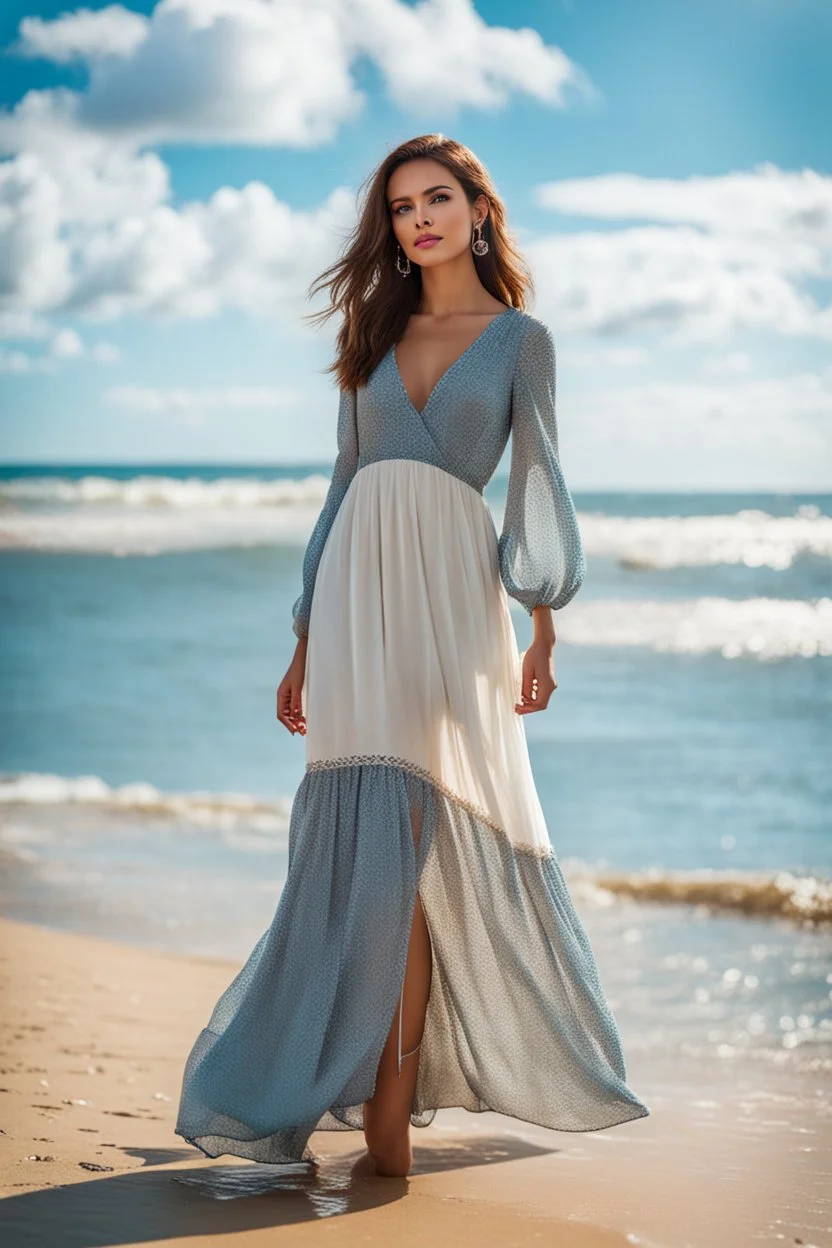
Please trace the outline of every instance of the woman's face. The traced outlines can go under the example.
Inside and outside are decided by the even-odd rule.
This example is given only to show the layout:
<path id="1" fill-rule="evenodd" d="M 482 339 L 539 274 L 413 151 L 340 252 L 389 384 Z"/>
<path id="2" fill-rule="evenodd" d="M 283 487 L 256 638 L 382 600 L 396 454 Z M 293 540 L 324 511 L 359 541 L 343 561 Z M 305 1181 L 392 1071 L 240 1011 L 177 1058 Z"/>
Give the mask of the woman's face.
<path id="1" fill-rule="evenodd" d="M 476 206 L 469 203 L 461 185 L 444 165 L 432 159 L 418 158 L 398 166 L 388 180 L 387 199 L 395 236 L 405 254 L 414 262 L 425 267 L 443 263 L 471 246 L 473 222 L 484 219 L 483 205 L 486 197 L 479 196 Z M 420 245 L 417 241 L 424 234 L 434 235 L 438 241 Z"/>

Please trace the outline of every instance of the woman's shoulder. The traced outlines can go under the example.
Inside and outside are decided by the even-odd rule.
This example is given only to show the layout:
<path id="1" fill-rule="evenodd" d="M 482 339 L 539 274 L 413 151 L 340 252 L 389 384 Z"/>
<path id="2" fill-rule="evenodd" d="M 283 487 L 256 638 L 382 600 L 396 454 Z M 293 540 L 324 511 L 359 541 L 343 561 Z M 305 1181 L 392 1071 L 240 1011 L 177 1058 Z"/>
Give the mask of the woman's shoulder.
<path id="1" fill-rule="evenodd" d="M 522 309 L 515 309 L 516 319 L 522 328 L 522 337 L 533 341 L 547 338 L 553 339 L 552 331 L 546 323 L 534 314 Z"/>
<path id="2" fill-rule="evenodd" d="M 547 365 L 553 361 L 555 354 L 555 343 L 554 336 L 549 326 L 537 316 L 524 310 L 516 309 L 516 322 L 519 327 L 517 339 L 518 349 L 518 362 L 522 361 L 524 366 Z"/>

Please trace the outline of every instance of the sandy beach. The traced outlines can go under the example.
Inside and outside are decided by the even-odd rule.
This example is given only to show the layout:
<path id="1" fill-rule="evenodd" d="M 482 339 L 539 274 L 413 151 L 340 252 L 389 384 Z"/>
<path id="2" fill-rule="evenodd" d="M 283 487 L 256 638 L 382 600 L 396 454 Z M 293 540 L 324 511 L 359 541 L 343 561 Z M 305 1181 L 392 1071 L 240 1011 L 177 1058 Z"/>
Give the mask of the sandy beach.
<path id="1" fill-rule="evenodd" d="M 711 1085 L 677 1067 L 663 1077 L 631 1064 L 632 1078 L 651 1104 L 652 1117 L 598 1133 L 555 1133 L 498 1115 L 443 1109 L 429 1128 L 413 1130 L 415 1167 L 407 1180 L 377 1178 L 362 1166 L 363 1136 L 357 1132 L 318 1132 L 310 1139 L 320 1164 L 285 1171 L 225 1157 L 211 1160 L 180 1142 L 173 1130 L 182 1066 L 190 1044 L 213 1002 L 238 968 L 235 962 L 147 950 L 2 918 L 2 1135 L 0 1231 L 4 1244 L 66 1246 L 188 1242 L 214 1244 L 232 1234 L 240 1244 L 270 1243 L 276 1226 L 285 1245 L 337 1240 L 343 1245 L 561 1245 L 578 1248 L 633 1244 L 725 1248 L 764 1243 L 829 1245 L 829 1127 L 822 1113 L 795 1112 L 792 1091 L 769 1070 L 757 1095 L 738 1079 Z"/>

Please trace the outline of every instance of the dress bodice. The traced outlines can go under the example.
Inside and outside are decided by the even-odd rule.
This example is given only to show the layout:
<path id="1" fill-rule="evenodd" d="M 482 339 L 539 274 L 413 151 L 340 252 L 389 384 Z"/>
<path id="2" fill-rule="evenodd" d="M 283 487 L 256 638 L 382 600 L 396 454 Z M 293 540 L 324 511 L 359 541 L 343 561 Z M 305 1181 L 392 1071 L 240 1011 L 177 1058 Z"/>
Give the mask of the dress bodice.
<path id="1" fill-rule="evenodd" d="M 574 505 L 560 468 L 555 405 L 556 363 L 554 338 L 546 325 L 530 314 L 511 307 L 496 316 L 439 378 L 420 412 L 413 404 L 402 381 L 392 345 L 363 385 L 356 390 L 341 390 L 338 415 L 338 452 L 327 496 L 306 549 L 303 568 L 303 591 L 293 606 L 293 630 L 299 637 L 306 634 L 317 566 L 332 522 L 354 477 L 366 465 L 391 458 L 417 459 L 447 471 L 481 493 L 496 470 L 511 434 L 512 446 L 504 519 L 498 545 L 501 578 L 506 589 L 529 613 L 539 604 L 562 608 L 578 590 L 585 575 L 585 561 Z"/>

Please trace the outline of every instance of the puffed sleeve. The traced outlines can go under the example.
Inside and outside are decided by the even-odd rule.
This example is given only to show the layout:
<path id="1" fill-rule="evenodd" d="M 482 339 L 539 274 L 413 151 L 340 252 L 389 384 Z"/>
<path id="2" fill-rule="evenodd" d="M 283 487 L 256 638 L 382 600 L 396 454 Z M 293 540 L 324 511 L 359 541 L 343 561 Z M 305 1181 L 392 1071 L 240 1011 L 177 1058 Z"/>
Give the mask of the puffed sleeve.
<path id="1" fill-rule="evenodd" d="M 532 317 L 518 349 L 511 398 L 511 458 L 504 519 L 498 543 L 500 574 L 508 595 L 519 601 L 530 615 L 535 606 L 544 604 L 556 609 L 565 606 L 580 588 L 585 574 L 585 558 L 574 504 L 562 474 L 559 458 L 556 413 L 556 356 L 554 339 L 546 324 Z"/>
<path id="2" fill-rule="evenodd" d="M 302 592 L 292 607 L 294 633 L 300 638 L 307 634 L 311 604 L 319 561 L 328 535 L 338 509 L 356 472 L 359 454 L 356 413 L 357 403 L 355 391 L 342 389 L 340 395 L 337 428 L 337 441 L 338 451 L 326 497 L 305 550 L 302 572 Z"/>

